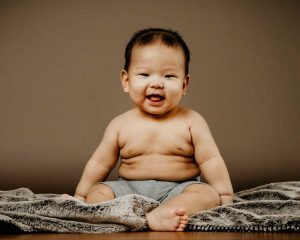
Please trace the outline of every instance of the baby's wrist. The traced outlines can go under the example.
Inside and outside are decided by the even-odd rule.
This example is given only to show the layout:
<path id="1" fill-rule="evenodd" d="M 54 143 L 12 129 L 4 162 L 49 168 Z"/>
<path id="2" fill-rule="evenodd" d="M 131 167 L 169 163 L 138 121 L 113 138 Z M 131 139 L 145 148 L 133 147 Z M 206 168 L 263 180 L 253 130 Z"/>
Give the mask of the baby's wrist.
<path id="1" fill-rule="evenodd" d="M 231 195 L 220 195 L 221 205 L 223 205 L 232 204 L 233 202 L 233 196 Z"/>

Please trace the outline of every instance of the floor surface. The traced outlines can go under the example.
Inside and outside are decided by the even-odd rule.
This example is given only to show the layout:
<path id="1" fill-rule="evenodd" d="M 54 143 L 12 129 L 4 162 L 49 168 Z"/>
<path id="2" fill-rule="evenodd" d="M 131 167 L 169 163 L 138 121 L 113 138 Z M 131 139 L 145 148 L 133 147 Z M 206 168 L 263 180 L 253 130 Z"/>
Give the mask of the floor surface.
<path id="1" fill-rule="evenodd" d="M 250 240 L 254 239 L 265 240 L 293 240 L 300 239 L 300 233 L 249 233 L 207 232 L 178 232 L 180 233 L 172 232 L 129 232 L 125 233 L 99 234 L 27 234 L 5 235 L 0 235 L 0 239 L 32 240 L 36 240 L 40 239 L 47 240 L 109 240 L 191 240 L 201 240 Z"/>

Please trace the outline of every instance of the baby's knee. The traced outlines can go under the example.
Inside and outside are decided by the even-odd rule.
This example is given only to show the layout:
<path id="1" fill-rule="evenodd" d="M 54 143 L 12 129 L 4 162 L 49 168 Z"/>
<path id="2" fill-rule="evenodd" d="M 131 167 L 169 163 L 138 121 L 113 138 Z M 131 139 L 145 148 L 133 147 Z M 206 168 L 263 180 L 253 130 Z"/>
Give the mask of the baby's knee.
<path id="1" fill-rule="evenodd" d="M 220 205 L 221 203 L 220 197 L 218 193 L 213 187 L 208 184 L 192 184 L 186 188 L 187 191 L 194 192 L 200 195 L 199 196 L 199 197 L 204 198 L 210 203 L 211 207 L 215 207 Z"/>
<path id="2" fill-rule="evenodd" d="M 88 192 L 86 198 L 86 203 L 95 203 L 96 198 L 97 200 L 100 199 L 96 202 L 100 202 L 114 199 L 114 194 L 110 187 L 104 184 L 95 184 Z"/>
<path id="3" fill-rule="evenodd" d="M 211 186 L 209 185 L 207 185 L 209 195 L 211 199 L 211 204 L 212 202 L 213 207 L 216 207 L 221 205 L 221 201 L 219 193 Z"/>

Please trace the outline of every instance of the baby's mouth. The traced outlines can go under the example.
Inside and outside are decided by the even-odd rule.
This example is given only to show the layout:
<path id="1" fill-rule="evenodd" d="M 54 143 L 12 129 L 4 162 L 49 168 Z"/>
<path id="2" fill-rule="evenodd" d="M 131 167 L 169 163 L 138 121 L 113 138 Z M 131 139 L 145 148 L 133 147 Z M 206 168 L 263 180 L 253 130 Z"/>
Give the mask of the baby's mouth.
<path id="1" fill-rule="evenodd" d="M 147 95 L 146 98 L 154 102 L 158 102 L 163 100 L 166 98 L 164 96 L 157 94 L 149 94 L 151 95 Z"/>

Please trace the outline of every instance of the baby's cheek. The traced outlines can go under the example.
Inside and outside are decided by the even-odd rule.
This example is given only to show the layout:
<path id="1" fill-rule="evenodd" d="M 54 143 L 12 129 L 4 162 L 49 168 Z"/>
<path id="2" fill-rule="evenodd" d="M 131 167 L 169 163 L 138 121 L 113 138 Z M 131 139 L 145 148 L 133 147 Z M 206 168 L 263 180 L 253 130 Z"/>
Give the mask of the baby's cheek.
<path id="1" fill-rule="evenodd" d="M 147 88 L 145 85 L 146 84 L 141 83 L 143 82 L 141 81 L 139 82 L 138 82 L 131 86 L 132 91 L 136 94 L 144 94 Z"/>
<path id="2" fill-rule="evenodd" d="M 169 82 L 168 81 L 167 86 L 170 92 L 178 93 L 178 92 L 182 91 L 183 87 L 183 84 L 182 83 L 178 81 L 179 82 L 172 81 L 174 82 Z"/>
<path id="3" fill-rule="evenodd" d="M 178 86 L 170 88 L 169 93 L 169 95 L 175 98 L 181 98 L 183 90 L 182 89 L 180 86 Z"/>

